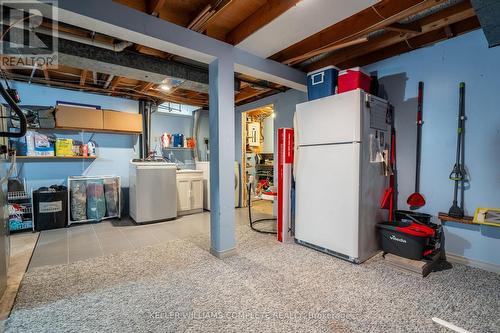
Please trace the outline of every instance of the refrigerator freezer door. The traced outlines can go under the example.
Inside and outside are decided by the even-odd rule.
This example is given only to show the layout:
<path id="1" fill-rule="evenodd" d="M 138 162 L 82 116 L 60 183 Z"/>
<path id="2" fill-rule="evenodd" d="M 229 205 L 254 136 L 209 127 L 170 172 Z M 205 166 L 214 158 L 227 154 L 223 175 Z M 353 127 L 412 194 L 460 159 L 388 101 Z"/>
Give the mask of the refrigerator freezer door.
<path id="1" fill-rule="evenodd" d="M 359 168 L 360 144 L 354 144 L 341 144 L 298 147 L 300 158 L 297 163 L 296 184 L 296 211 L 295 238 L 301 243 L 305 243 L 355 262 L 358 257 Z"/>
<path id="2" fill-rule="evenodd" d="M 297 145 L 303 146 L 308 145 L 329 144 L 334 143 L 357 142 L 361 141 L 361 108 L 364 102 L 365 93 L 358 89 L 353 91 L 331 96 L 296 105 L 296 117 Z"/>

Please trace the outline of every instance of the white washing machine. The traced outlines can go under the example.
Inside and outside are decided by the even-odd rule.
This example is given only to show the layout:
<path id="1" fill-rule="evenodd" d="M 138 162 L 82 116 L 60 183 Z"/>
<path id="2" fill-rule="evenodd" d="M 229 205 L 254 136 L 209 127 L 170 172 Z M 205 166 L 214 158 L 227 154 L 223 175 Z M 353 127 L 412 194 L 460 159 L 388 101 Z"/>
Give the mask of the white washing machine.
<path id="1" fill-rule="evenodd" d="M 153 161 L 136 161 L 132 160 L 130 164 L 129 188 L 130 210 L 130 217 L 137 223 L 157 222 L 175 218 L 177 217 L 177 196 L 176 173 L 177 169 L 176 165 L 172 163 Z"/>
<path id="2" fill-rule="evenodd" d="M 203 170 L 204 186 L 204 210 L 210 210 L 210 162 L 204 161 L 196 161 L 196 170 Z M 240 199 L 240 172 L 239 163 L 235 160 L 234 178 L 235 176 L 235 207 L 240 207 L 239 197 Z"/>

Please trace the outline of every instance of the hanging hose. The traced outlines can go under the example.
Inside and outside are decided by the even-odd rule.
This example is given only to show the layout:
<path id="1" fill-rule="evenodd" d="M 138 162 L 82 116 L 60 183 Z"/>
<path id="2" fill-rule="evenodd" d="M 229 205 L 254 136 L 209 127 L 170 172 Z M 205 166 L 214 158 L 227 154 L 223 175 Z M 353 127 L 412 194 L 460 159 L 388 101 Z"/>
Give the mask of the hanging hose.
<path id="1" fill-rule="evenodd" d="M 275 231 L 271 231 L 261 230 L 254 227 L 254 224 L 256 224 L 268 221 L 275 221 L 278 219 L 276 218 L 264 218 L 253 221 L 252 219 L 251 204 L 251 192 L 252 184 L 250 181 L 247 186 L 248 194 L 248 207 L 249 225 L 252 230 L 260 233 L 276 235 L 278 233 Z"/>
<path id="2" fill-rule="evenodd" d="M 4 87 L 2 83 L 0 83 L 0 93 L 4 99 L 12 109 L 19 118 L 20 128 L 20 132 L 0 132 L 0 137 L 5 137 L 20 138 L 25 136 L 27 129 L 27 121 L 25 115 L 9 94 Z"/>

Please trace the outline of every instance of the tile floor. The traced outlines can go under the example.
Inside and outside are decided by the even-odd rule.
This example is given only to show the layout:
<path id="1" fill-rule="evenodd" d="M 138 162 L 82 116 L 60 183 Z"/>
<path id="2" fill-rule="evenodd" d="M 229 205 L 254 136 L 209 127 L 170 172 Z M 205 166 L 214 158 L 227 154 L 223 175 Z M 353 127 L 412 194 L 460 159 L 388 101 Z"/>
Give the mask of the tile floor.
<path id="1" fill-rule="evenodd" d="M 20 233 L 13 233 L 10 237 L 10 258 L 7 281 L 7 287 L 3 295 L 0 300 L 0 321 L 6 319 L 9 315 L 20 285 L 22 279 L 27 268 L 38 238 L 38 233 L 24 232 Z"/>
<path id="2" fill-rule="evenodd" d="M 175 239 L 183 239 L 199 235 L 208 235 L 210 228 L 210 212 L 185 216 L 175 220 L 143 225 L 137 225 L 128 218 L 124 218 L 120 220 L 108 220 L 98 223 L 91 224 L 73 225 L 68 228 L 44 231 L 40 233 L 39 239 L 32 257 L 28 271 L 40 266 L 66 264 L 105 255 L 114 254 L 129 250 L 157 244 Z M 253 209 L 254 219 L 260 218 L 264 213 L 267 217 L 273 206 L 268 203 L 257 203 Z M 247 209 L 236 209 L 235 217 L 236 223 L 248 223 Z"/>

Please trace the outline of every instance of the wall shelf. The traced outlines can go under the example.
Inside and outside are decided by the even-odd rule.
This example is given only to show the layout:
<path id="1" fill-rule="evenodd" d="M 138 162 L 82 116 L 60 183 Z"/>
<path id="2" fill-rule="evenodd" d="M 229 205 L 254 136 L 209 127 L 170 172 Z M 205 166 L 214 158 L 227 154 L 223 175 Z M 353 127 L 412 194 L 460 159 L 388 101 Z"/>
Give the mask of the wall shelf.
<path id="1" fill-rule="evenodd" d="M 17 155 L 16 160 L 24 162 L 39 161 L 50 161 L 71 160 L 94 160 L 98 157 L 94 156 L 90 156 L 86 157 L 80 156 L 18 156 Z"/>
<path id="2" fill-rule="evenodd" d="M 453 222 L 465 224 L 478 224 L 473 222 L 473 217 L 467 216 L 462 217 L 464 218 L 456 218 L 452 217 L 445 213 L 440 212 L 438 215 L 438 218 L 443 222 Z"/>
<path id="3" fill-rule="evenodd" d="M 184 147 L 164 147 L 161 149 L 166 150 L 194 150 L 194 148 Z"/>
<path id="4" fill-rule="evenodd" d="M 60 127 L 57 127 L 53 128 L 29 128 L 29 130 L 36 131 L 44 131 L 55 132 L 59 131 L 78 132 L 99 133 L 121 134 L 138 135 L 142 134 L 140 133 L 142 132 L 128 131 L 113 130 L 103 129 L 96 129 L 82 128 Z"/>

